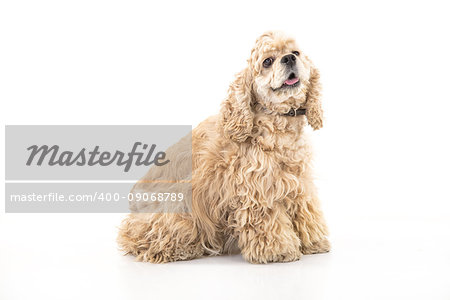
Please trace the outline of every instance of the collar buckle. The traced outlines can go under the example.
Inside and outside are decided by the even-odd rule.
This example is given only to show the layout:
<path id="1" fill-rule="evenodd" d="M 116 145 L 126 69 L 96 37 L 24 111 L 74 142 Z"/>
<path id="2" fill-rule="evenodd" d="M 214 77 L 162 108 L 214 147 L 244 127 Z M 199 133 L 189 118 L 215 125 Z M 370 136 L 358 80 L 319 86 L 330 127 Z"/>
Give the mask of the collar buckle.
<path id="1" fill-rule="evenodd" d="M 306 109 L 299 108 L 297 109 L 292 108 L 286 113 L 282 115 L 286 116 L 295 117 L 297 116 L 304 115 L 306 114 Z"/>

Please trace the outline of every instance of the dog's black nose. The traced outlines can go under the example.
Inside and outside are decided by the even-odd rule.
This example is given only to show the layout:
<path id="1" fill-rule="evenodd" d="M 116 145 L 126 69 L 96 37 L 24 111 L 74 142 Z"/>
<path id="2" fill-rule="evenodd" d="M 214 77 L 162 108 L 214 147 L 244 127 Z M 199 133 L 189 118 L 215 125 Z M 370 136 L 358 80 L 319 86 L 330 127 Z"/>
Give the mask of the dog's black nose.
<path id="1" fill-rule="evenodd" d="M 293 66 L 295 63 L 296 59 L 295 55 L 291 54 L 287 55 L 286 54 L 283 58 L 282 56 L 281 63 L 284 64 L 285 64 L 289 66 Z"/>

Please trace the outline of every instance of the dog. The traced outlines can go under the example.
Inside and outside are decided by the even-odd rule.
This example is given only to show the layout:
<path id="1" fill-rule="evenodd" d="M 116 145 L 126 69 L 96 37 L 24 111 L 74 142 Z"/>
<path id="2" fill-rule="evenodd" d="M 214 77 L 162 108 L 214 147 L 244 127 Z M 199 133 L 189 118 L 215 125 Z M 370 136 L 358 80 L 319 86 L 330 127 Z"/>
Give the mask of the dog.
<path id="1" fill-rule="evenodd" d="M 247 62 L 247 67 L 238 74 L 230 86 L 227 98 L 223 101 L 220 114 L 206 119 L 192 131 L 192 135 L 166 151 L 169 156 L 177 153 L 180 163 L 166 165 L 162 171 L 151 170 L 134 188 L 134 192 L 152 189 L 151 180 L 163 173 L 178 174 L 176 179 L 186 178 L 192 183 L 190 211 L 186 213 L 165 213 L 161 210 L 153 213 L 132 213 L 122 223 L 119 229 L 118 243 L 123 251 L 136 256 L 137 260 L 159 263 L 193 259 L 206 255 L 219 255 L 239 251 L 249 263 L 289 262 L 299 260 L 303 254 L 325 253 L 329 251 L 328 231 L 321 209 L 313 178 L 311 165 L 312 151 L 305 133 L 305 127 L 308 123 L 314 130 L 321 129 L 323 122 L 319 73 L 311 61 L 298 47 L 293 39 L 279 32 L 267 32 L 258 38 Z M 192 142 L 192 160 L 184 156 L 177 151 Z"/>

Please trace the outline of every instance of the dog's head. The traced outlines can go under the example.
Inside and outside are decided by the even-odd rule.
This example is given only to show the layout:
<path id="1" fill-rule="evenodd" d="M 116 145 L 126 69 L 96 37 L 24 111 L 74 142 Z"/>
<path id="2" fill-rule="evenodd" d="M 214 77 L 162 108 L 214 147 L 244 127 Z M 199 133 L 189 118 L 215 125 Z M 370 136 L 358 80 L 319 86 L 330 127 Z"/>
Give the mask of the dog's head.
<path id="1" fill-rule="evenodd" d="M 250 133 L 253 126 L 254 105 L 259 104 L 270 112 L 281 114 L 287 113 L 292 108 L 305 108 L 308 122 L 314 130 L 322 127 L 322 110 L 320 100 L 320 91 L 319 74 L 311 62 L 298 47 L 293 39 L 278 32 L 268 32 L 259 37 L 252 51 L 246 68 L 238 74 L 235 81 L 231 84 L 228 97 L 225 101 L 222 108 L 222 124 L 224 128 L 224 133 L 231 138 L 238 141 L 244 141 Z"/>

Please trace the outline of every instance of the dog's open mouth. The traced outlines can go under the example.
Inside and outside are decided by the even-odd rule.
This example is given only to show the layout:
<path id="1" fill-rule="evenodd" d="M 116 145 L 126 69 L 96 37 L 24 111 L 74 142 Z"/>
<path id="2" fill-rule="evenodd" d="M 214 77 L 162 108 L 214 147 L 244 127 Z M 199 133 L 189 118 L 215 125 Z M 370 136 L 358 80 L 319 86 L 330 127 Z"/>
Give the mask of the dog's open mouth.
<path id="1" fill-rule="evenodd" d="M 296 87 L 300 84 L 300 80 L 296 75 L 295 73 L 291 73 L 289 76 L 280 87 L 274 89 L 272 88 L 273 91 L 275 91 L 283 89 L 292 88 Z"/>

